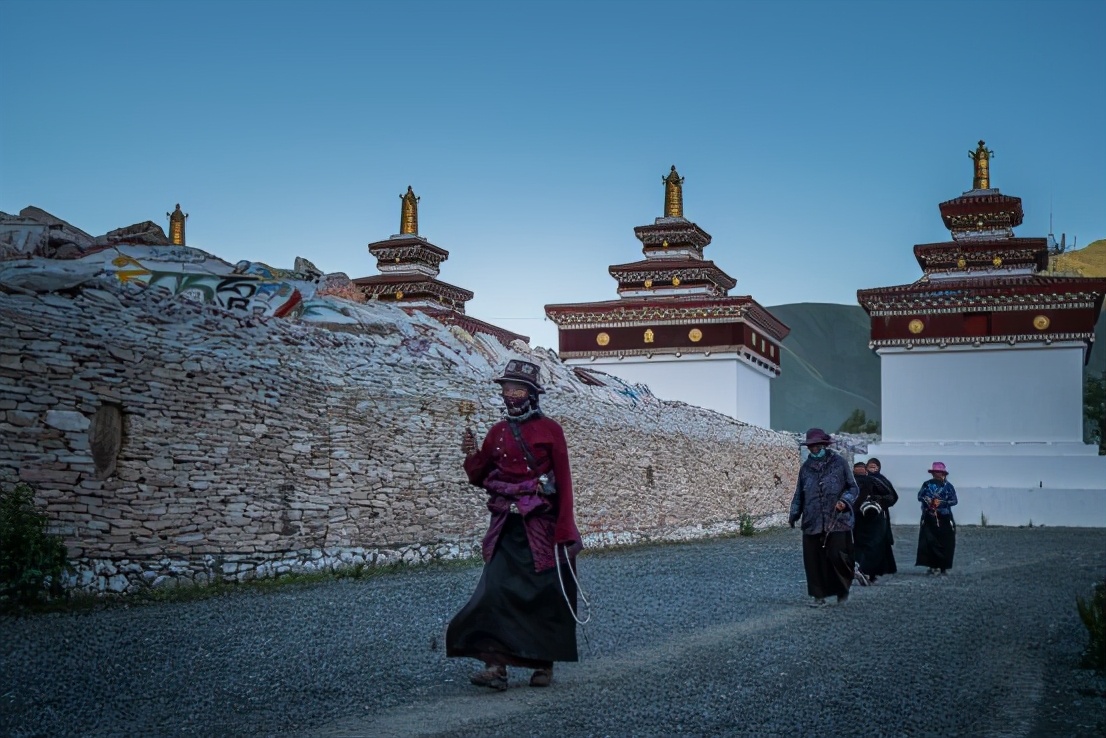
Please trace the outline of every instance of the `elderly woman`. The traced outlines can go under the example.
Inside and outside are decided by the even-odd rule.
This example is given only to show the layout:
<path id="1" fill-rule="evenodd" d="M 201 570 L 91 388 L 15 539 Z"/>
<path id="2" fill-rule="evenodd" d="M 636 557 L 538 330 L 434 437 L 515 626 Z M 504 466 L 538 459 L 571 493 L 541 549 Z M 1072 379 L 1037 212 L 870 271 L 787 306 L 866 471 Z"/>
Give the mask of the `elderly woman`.
<path id="1" fill-rule="evenodd" d="M 526 361 L 510 360 L 499 382 L 507 416 L 492 427 L 478 450 L 470 430 L 463 437 L 464 468 L 471 483 L 487 490 L 490 522 L 482 547 L 485 566 L 472 598 L 448 624 L 446 642 L 448 657 L 474 657 L 486 665 L 469 678 L 473 684 L 501 690 L 508 688 L 507 665 L 532 669 L 530 686 L 543 687 L 551 685 L 554 661 L 577 661 L 575 557 L 583 545 L 574 518 L 572 481 L 566 442 L 561 425 L 541 414 L 538 399 L 542 392 L 539 366 Z"/>
<path id="2" fill-rule="evenodd" d="M 947 480 L 948 474 L 946 466 L 943 462 L 934 462 L 929 472 L 933 476 L 922 485 L 917 497 L 921 505 L 922 515 L 916 561 L 915 565 L 928 567 L 927 574 L 932 575 L 939 573 L 943 576 L 952 568 L 956 542 L 956 527 L 951 508 L 958 503 L 955 487 Z"/>
<path id="3" fill-rule="evenodd" d="M 828 447 L 833 439 L 820 428 L 811 428 L 801 444 L 809 449 L 808 459 L 801 465 L 789 515 L 789 523 L 792 528 L 801 517 L 803 537 L 803 560 L 807 581 L 808 594 L 814 598 L 813 607 L 825 606 L 827 596 L 836 595 L 838 604 L 844 604 L 847 600 L 854 573 L 852 542 L 853 506 L 858 494 L 858 487 L 846 460 Z"/>
<path id="4" fill-rule="evenodd" d="M 896 573 L 897 569 L 892 548 L 893 541 L 888 509 L 897 502 L 897 494 L 892 487 L 883 483 L 878 474 L 869 474 L 869 464 L 859 461 L 854 464 L 854 477 L 860 491 L 855 504 L 857 512 L 854 528 L 854 549 L 857 567 L 868 583 L 873 582 L 881 575 Z"/>

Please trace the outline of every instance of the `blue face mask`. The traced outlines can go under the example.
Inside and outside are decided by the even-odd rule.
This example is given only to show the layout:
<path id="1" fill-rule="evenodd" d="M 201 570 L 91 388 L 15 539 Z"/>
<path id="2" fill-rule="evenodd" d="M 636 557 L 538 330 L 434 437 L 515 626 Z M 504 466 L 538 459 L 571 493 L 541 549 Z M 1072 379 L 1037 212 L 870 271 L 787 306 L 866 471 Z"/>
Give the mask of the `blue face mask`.
<path id="1" fill-rule="evenodd" d="M 810 456 L 813 458 L 819 459 L 824 457 L 826 452 L 826 448 L 820 448 L 816 453 L 811 451 Z"/>

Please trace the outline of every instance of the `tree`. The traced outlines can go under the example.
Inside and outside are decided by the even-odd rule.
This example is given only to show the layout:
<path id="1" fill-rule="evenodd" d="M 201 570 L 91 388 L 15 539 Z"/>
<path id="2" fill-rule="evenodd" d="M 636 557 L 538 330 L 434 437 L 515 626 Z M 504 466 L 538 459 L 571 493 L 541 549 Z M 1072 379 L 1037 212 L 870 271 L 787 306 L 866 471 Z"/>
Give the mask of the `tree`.
<path id="1" fill-rule="evenodd" d="M 1083 397 L 1084 417 L 1089 429 L 1090 441 L 1098 443 L 1100 455 L 1106 455 L 1106 370 L 1104 370 L 1100 377 L 1087 376 L 1085 380 Z"/>
<path id="2" fill-rule="evenodd" d="M 860 409 L 855 409 L 836 431 L 840 433 L 861 434 L 879 434 L 879 421 L 867 419 L 865 412 Z"/>
<path id="3" fill-rule="evenodd" d="M 0 608 L 29 604 L 40 599 L 49 583 L 52 595 L 61 593 L 61 576 L 69 567 L 66 548 L 60 536 L 48 532 L 49 521 L 45 513 L 34 506 L 34 489 L 23 483 L 18 483 L 11 492 L 0 493 Z"/>

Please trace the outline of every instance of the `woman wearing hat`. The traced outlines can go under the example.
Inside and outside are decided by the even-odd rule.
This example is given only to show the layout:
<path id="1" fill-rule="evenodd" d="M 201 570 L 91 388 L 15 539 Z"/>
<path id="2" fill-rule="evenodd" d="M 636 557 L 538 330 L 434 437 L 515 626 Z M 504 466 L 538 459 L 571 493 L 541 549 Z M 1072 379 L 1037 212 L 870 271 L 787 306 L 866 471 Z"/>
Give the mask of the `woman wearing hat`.
<path id="1" fill-rule="evenodd" d="M 828 447 L 833 439 L 821 429 L 812 427 L 801 444 L 809 449 L 809 456 L 800 468 L 796 489 L 790 508 L 789 523 L 792 528 L 801 517 L 803 537 L 803 560 L 809 595 L 814 598 L 813 606 L 823 606 L 827 596 L 836 595 L 838 603 L 844 604 L 847 600 L 854 573 L 851 531 L 853 527 L 853 506 L 858 494 L 858 487 L 846 460 Z"/>
<path id="2" fill-rule="evenodd" d="M 448 657 L 477 657 L 486 667 L 469 677 L 473 684 L 500 690 L 507 689 L 507 665 L 532 669 L 531 687 L 550 686 L 554 661 L 577 661 L 575 555 L 583 548 L 574 517 L 572 482 L 565 436 L 560 425 L 540 412 L 539 395 L 543 393 L 537 364 L 511 359 L 498 381 L 508 415 L 493 426 L 478 449 L 470 430 L 463 436 L 464 467 L 471 483 L 487 490 L 490 521 L 482 546 L 485 567 L 472 598 L 449 622 L 446 639 Z"/>
<path id="3" fill-rule="evenodd" d="M 921 504 L 922 515 L 916 561 L 915 565 L 928 567 L 927 574 L 945 574 L 952 568 L 956 541 L 955 522 L 950 508 L 958 503 L 955 487 L 946 479 L 948 475 L 946 465 L 941 462 L 934 462 L 929 472 L 933 476 L 923 484 L 918 494 L 918 499 Z"/>

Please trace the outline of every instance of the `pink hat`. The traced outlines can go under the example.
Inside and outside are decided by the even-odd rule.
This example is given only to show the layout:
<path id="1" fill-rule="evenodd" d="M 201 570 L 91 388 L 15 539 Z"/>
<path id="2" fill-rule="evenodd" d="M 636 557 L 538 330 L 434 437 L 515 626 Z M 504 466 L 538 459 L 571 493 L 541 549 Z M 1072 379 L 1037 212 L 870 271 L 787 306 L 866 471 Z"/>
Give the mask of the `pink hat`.
<path id="1" fill-rule="evenodd" d="M 948 474 L 946 466 L 943 462 L 938 461 L 933 463 L 931 468 L 929 469 L 929 473 L 940 472 L 938 473 Z"/>

